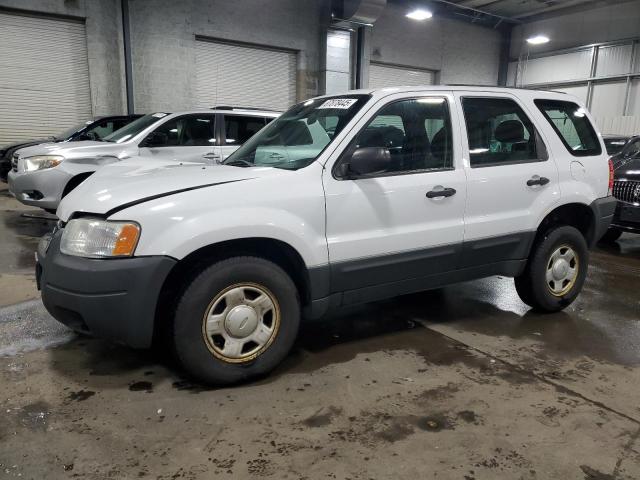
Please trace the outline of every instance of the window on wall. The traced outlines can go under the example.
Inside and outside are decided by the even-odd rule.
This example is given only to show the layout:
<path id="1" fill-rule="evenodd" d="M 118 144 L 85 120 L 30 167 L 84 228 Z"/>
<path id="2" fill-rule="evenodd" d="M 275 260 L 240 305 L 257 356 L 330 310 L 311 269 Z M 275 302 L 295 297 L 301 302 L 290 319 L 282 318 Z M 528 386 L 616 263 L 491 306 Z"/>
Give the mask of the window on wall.
<path id="1" fill-rule="evenodd" d="M 214 115 L 190 115 L 176 118 L 167 122 L 156 129 L 151 135 L 153 135 L 153 147 L 159 147 L 182 146 L 212 146 L 215 144 L 214 123 Z"/>
<path id="2" fill-rule="evenodd" d="M 347 151 L 352 151 L 357 148 L 374 147 L 381 147 L 389 150 L 391 157 L 390 167 L 380 174 L 388 174 L 449 169 L 453 168 L 453 158 L 451 128 L 449 111 L 446 99 L 431 97 L 399 101 L 385 106 L 356 137 Z"/>
<path id="3" fill-rule="evenodd" d="M 468 137 L 471 167 L 481 167 L 508 164 L 540 161 L 546 159 L 546 155 L 540 151 L 538 136 L 532 123 L 516 102 L 510 99 L 502 98 L 476 97 L 465 97 L 462 102 Z"/>
<path id="4" fill-rule="evenodd" d="M 265 126 L 265 120 L 263 117 L 251 116 L 225 115 L 225 120 L 226 144 L 231 145 L 240 145 L 244 143 L 256 133 Z"/>
<path id="5" fill-rule="evenodd" d="M 599 155 L 602 150 L 596 133 L 588 118 L 583 108 L 572 102 L 553 100 L 534 100 L 535 104 L 539 108 L 558 135 L 570 153 L 575 156 L 584 156 Z"/>

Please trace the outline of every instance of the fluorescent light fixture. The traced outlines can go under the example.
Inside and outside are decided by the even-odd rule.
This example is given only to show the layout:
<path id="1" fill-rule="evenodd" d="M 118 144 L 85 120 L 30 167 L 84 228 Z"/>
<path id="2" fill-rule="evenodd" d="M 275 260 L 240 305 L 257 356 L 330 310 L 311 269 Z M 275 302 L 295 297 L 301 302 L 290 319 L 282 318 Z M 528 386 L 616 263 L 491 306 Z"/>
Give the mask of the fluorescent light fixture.
<path id="1" fill-rule="evenodd" d="M 417 9 L 410 12 L 406 15 L 406 17 L 414 20 L 421 21 L 431 18 L 433 15 L 431 11 L 423 9 Z"/>
<path id="2" fill-rule="evenodd" d="M 547 36 L 543 35 L 537 35 L 532 37 L 531 37 L 526 40 L 529 44 L 536 45 L 548 43 L 550 39 Z"/>

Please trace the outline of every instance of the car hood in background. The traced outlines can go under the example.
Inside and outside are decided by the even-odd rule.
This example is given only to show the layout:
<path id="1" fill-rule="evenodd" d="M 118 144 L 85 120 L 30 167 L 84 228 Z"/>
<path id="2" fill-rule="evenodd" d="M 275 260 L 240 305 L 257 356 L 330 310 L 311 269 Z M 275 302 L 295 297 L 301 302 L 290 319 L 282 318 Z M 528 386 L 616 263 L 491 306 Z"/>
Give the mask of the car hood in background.
<path id="1" fill-rule="evenodd" d="M 0 151 L 8 151 L 46 143 L 51 143 L 53 139 L 47 138 L 49 139 L 30 139 L 3 145 L 0 146 Z"/>
<path id="2" fill-rule="evenodd" d="M 69 143 L 65 142 L 55 143 L 46 143 L 35 145 L 20 149 L 19 153 L 21 157 L 28 157 L 38 155 L 60 155 L 65 156 L 65 154 L 71 151 L 80 153 L 84 150 L 90 150 L 97 146 L 116 145 L 116 144 L 106 142 L 90 141 L 80 141 Z"/>
<path id="3" fill-rule="evenodd" d="M 208 166 L 170 162 L 165 166 L 150 168 L 141 167 L 123 162 L 123 164 L 113 164 L 90 177 L 63 199 L 57 211 L 58 218 L 66 222 L 74 212 L 104 214 L 161 197 L 173 195 L 200 188 L 214 188 L 241 181 L 250 181 L 258 178 L 275 175 L 289 175 L 293 173 L 285 170 L 265 167 L 235 167 L 222 165 Z"/>

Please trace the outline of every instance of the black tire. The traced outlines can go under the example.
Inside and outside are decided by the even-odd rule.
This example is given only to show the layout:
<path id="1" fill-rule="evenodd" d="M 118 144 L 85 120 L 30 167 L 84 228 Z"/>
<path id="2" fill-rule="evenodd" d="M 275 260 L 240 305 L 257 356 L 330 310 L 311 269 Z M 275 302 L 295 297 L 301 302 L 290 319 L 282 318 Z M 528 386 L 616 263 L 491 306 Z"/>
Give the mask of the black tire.
<path id="1" fill-rule="evenodd" d="M 228 385 L 265 375 L 279 364 L 289 352 L 297 336 L 301 313 L 300 303 L 296 286 L 284 270 L 272 262 L 257 257 L 235 257 L 214 263 L 195 276 L 186 288 L 178 301 L 173 322 L 173 342 L 177 359 L 187 372 L 195 378 L 210 385 Z M 213 337 L 208 339 L 204 332 L 205 315 L 215 299 L 222 295 L 224 291 L 238 284 L 251 284 L 259 286 L 269 293 L 280 314 L 277 328 L 268 345 L 255 357 L 239 363 L 231 363 L 219 357 L 220 353 L 216 354 Z"/>
<path id="2" fill-rule="evenodd" d="M 623 232 L 619 228 L 611 227 L 610 227 L 602 237 L 599 242 L 606 243 L 612 243 L 618 240 L 622 234 Z"/>
<path id="3" fill-rule="evenodd" d="M 557 312 L 568 306 L 576 299 L 582 288 L 587 274 L 589 257 L 589 250 L 585 239 L 579 230 L 570 226 L 561 226 L 548 231 L 533 247 L 523 274 L 515 278 L 515 287 L 522 301 L 536 310 L 542 312 Z M 567 285 L 568 290 L 559 295 L 553 293 L 546 279 L 547 268 L 551 260 L 551 255 L 563 246 L 569 246 L 577 255 L 578 270 L 575 279 Z"/>

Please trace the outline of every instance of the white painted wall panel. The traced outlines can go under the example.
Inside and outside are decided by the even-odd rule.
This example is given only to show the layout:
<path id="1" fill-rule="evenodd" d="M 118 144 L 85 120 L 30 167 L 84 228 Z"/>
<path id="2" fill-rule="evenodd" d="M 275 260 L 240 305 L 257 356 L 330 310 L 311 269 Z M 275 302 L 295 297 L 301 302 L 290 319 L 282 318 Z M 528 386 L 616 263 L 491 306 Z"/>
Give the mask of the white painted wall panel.
<path id="1" fill-rule="evenodd" d="M 435 81 L 435 75 L 432 71 L 417 69 L 412 69 L 376 63 L 371 63 L 369 74 L 369 88 L 381 88 L 393 86 L 411 86 L 432 85 Z"/>
<path id="2" fill-rule="evenodd" d="M 0 111 L 0 144 L 26 139 L 48 137 L 91 118 L 91 103 L 85 27 L 81 22 L 0 13 Z"/>
<path id="3" fill-rule="evenodd" d="M 581 100 L 582 102 L 586 103 L 587 98 L 588 88 L 586 85 L 577 85 L 579 86 L 557 87 L 552 88 L 554 91 L 563 92 L 574 96 Z"/>
<path id="4" fill-rule="evenodd" d="M 580 79 L 589 77 L 591 61 L 591 50 L 581 51 L 533 59 L 524 62 L 521 71 L 522 78 L 518 79 L 518 85 L 535 84 L 540 84 Z"/>
<path id="5" fill-rule="evenodd" d="M 597 61 L 596 76 L 608 76 L 629 73 L 631 64 L 632 47 L 630 43 L 626 45 L 612 46 L 599 48 Z"/>
<path id="6" fill-rule="evenodd" d="M 216 105 L 225 105 L 264 108 L 284 110 L 296 101 L 296 55 L 292 52 L 272 50 L 208 41 L 196 41 L 196 89 L 195 108 L 210 108 Z"/>
<path id="7" fill-rule="evenodd" d="M 626 82 L 616 82 L 612 83 L 601 83 L 593 85 L 592 101 L 590 109 L 593 116 L 600 117 L 607 117 L 620 116 L 623 112 L 626 87 Z"/>

